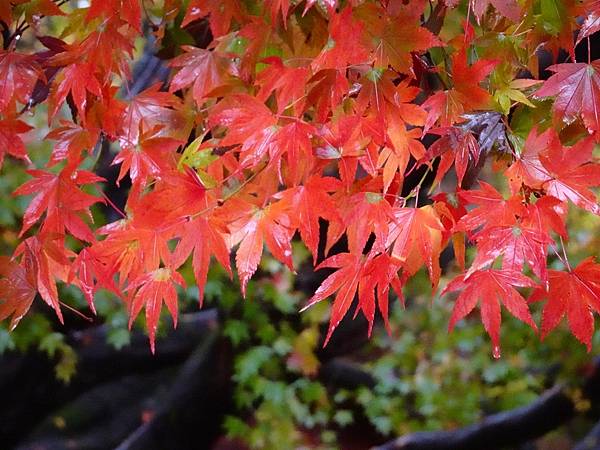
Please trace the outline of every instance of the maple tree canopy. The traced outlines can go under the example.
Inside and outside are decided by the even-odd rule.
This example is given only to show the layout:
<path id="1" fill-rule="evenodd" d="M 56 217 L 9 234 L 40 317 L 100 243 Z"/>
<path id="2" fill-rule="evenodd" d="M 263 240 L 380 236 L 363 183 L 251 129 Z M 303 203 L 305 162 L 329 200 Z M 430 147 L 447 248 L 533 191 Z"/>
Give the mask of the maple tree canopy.
<path id="1" fill-rule="evenodd" d="M 76 8 L 72 2 L 45 0 L 1 0 L 0 5 L 0 165 L 7 155 L 26 163 L 30 179 L 13 194 L 30 196 L 15 255 L 0 257 L 0 317 L 16 326 L 38 295 L 63 321 L 57 283 L 77 285 L 94 311 L 94 293 L 103 287 L 123 299 L 132 323 L 144 309 L 152 350 L 163 302 L 176 323 L 178 310 L 176 287 L 186 285 L 179 271 L 190 258 L 201 300 L 211 259 L 238 276 L 243 294 L 265 251 L 294 271 L 291 241 L 296 234 L 312 254 L 316 268 L 334 268 L 305 307 L 332 297 L 330 324 L 325 343 L 355 301 L 372 328 L 377 308 L 387 326 L 390 287 L 401 300 L 404 283 L 423 268 L 436 291 L 441 276 L 440 254 L 451 246 L 460 272 L 442 291 L 454 304 L 449 329 L 479 305 L 482 322 L 492 341 L 493 355 L 500 356 L 501 308 L 537 331 L 528 303 L 544 301 L 540 327 L 542 338 L 566 317 L 573 335 L 590 349 L 595 312 L 600 312 L 600 266 L 590 257 L 573 268 L 567 259 L 569 236 L 565 218 L 574 207 L 599 216 L 600 208 L 592 188 L 600 185 L 600 167 L 593 153 L 600 136 L 600 60 L 576 61 L 576 47 L 589 45 L 589 36 L 600 29 L 600 2 L 587 0 L 439 0 L 435 1 L 299 0 L 91 0 L 86 8 Z M 127 94 L 137 39 L 151 32 L 158 47 L 171 38 L 170 78 L 137 94 Z M 90 207 L 110 201 L 102 191 L 106 181 L 93 171 L 101 142 L 113 142 L 113 164 L 121 166 L 116 184 L 130 178 L 131 186 L 121 220 L 94 225 Z M 33 167 L 25 144 L 32 134 L 26 112 L 45 104 L 53 150 L 45 167 Z M 182 38 L 173 45 L 173 33 L 202 22 L 210 28 L 209 45 Z M 548 80 L 539 79 L 538 57 L 545 53 L 555 61 L 561 48 L 571 59 L 551 66 Z M 339 254 L 330 250 L 344 235 L 348 246 Z M 547 269 L 550 257 L 559 264 Z"/>

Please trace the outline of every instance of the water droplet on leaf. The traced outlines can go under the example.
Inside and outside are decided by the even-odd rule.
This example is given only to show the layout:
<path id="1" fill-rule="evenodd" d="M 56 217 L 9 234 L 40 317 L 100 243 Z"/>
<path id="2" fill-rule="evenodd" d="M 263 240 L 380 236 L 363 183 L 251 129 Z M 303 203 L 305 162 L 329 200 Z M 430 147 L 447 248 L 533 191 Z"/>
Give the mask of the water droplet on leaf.
<path id="1" fill-rule="evenodd" d="M 500 346 L 497 345 L 493 347 L 492 354 L 493 358 L 498 359 L 501 357 L 501 353 Z"/>

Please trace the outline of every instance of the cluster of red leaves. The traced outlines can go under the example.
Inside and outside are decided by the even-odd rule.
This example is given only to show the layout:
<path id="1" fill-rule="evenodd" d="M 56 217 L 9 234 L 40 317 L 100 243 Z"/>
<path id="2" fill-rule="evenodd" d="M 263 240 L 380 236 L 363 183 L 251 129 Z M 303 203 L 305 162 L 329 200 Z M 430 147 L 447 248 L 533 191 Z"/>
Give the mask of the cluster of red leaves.
<path id="1" fill-rule="evenodd" d="M 334 296 L 327 340 L 355 301 L 372 328 L 377 308 L 388 326 L 388 298 L 390 286 L 402 300 L 403 284 L 424 267 L 435 290 L 440 278 L 440 253 L 452 242 L 461 273 L 442 292 L 459 291 L 449 328 L 480 304 L 481 318 L 499 356 L 501 306 L 536 330 L 527 302 L 546 299 L 542 314 L 542 335 L 550 332 L 566 314 L 572 333 L 589 348 L 594 327 L 592 311 L 600 312 L 600 265 L 588 258 L 573 270 L 564 259 L 564 271 L 547 270 L 547 260 L 568 238 L 565 217 L 571 205 L 600 215 L 593 187 L 600 185 L 600 165 L 593 161 L 593 148 L 600 135 L 600 61 L 558 64 L 549 68 L 554 73 L 534 94 L 539 98 L 552 97 L 554 126 L 544 131 L 534 128 L 524 143 L 509 145 L 510 153 L 501 155 L 511 196 L 507 198 L 482 180 L 478 189 L 468 189 L 467 172 L 482 166 L 492 145 L 464 125 L 465 113 L 497 109 L 491 94 L 503 92 L 526 109 L 534 106 L 519 89 L 535 84 L 529 80 L 514 80 L 542 45 L 553 51 L 561 47 L 574 54 L 573 32 L 579 28 L 573 16 L 585 17 L 576 44 L 600 28 L 598 2 L 562 2 L 557 10 L 535 15 L 510 0 L 470 0 L 463 33 L 439 30 L 457 3 L 449 0 L 431 10 L 425 0 L 395 1 L 228 1 L 200 0 L 166 0 L 153 11 L 157 39 L 166 39 L 169 29 L 208 20 L 213 40 L 207 48 L 183 45 L 169 64 L 173 72 L 166 90 L 156 85 L 129 99 L 117 93 L 128 81 L 135 40 L 142 33 L 142 0 L 92 0 L 89 8 L 68 10 L 49 0 L 20 0 L 0 3 L 0 23 L 7 30 L 0 57 L 0 165 L 5 154 L 30 162 L 21 136 L 32 129 L 20 116 L 24 110 L 46 102 L 54 149 L 46 168 L 28 170 L 32 178 L 14 193 L 33 196 L 24 215 L 21 235 L 27 234 L 12 258 L 0 257 L 0 320 L 11 316 L 13 327 L 25 315 L 37 293 L 62 318 L 56 282 L 78 285 L 92 308 L 96 290 L 108 289 L 125 300 L 132 322 L 144 308 L 152 349 L 163 301 L 176 324 L 178 287 L 185 284 L 178 270 L 190 258 L 201 300 L 212 256 L 231 274 L 230 253 L 235 251 L 235 265 L 243 294 L 266 249 L 293 271 L 292 240 L 297 233 L 318 263 L 321 219 L 328 222 L 325 253 L 344 235 L 348 251 L 329 256 L 316 267 L 334 269 L 305 307 Z M 123 219 L 94 229 L 90 206 L 103 201 L 100 177 L 81 168 L 103 138 L 119 144 L 112 164 L 120 164 L 119 181 L 128 175 L 132 184 Z M 431 170 L 438 159 L 435 197 L 420 191 L 422 182 L 403 197 L 406 178 L 417 170 Z M 68 24 L 58 37 L 42 36 L 41 18 L 63 14 Z M 28 27 L 46 50 L 35 53 L 19 52 L 18 36 Z M 562 145 L 560 131 L 580 122 L 583 137 L 572 146 Z M 465 240 L 477 248 L 474 258 L 465 270 Z M 428 133 L 441 137 L 426 149 L 421 139 Z M 491 72 L 506 83 L 494 86 L 487 82 Z M 433 64 L 433 52 L 450 55 Z M 527 301 L 519 288 L 531 288 Z M 553 31 L 543 21 L 561 24 Z M 528 1 L 531 12 L 540 5 Z"/>

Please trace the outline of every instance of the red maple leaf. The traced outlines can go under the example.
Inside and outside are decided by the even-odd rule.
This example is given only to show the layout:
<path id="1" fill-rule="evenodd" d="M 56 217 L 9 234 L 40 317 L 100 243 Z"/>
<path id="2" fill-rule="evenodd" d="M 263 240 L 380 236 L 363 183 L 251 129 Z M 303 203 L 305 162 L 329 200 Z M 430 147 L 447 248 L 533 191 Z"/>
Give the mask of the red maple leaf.
<path id="1" fill-rule="evenodd" d="M 21 242 L 15 251 L 14 258 L 20 258 L 20 266 L 27 270 L 26 280 L 20 279 L 24 274 L 17 268 L 13 266 L 8 275 L 8 280 L 5 285 L 0 284 L 0 297 L 2 294 L 1 289 L 9 288 L 9 292 L 18 295 L 16 299 L 11 299 L 6 306 L 10 312 L 11 308 L 15 312 L 13 316 L 14 326 L 20 319 L 19 312 L 31 305 L 30 299 L 31 289 L 35 288 L 40 297 L 53 309 L 61 323 L 63 322 L 56 280 L 67 282 L 70 268 L 70 259 L 74 254 L 64 247 L 64 241 L 60 236 L 48 233 L 44 235 L 30 237 Z M 25 302 L 25 304 L 13 305 L 18 300 Z"/>
<path id="2" fill-rule="evenodd" d="M 208 16 L 211 31 L 213 36 L 217 38 L 226 34 L 229 32 L 231 23 L 234 19 L 239 22 L 242 20 L 242 10 L 239 0 L 190 0 L 185 16 L 182 22 L 182 27 L 184 27 L 193 21 Z"/>
<path id="3" fill-rule="evenodd" d="M 404 270 L 412 276 L 424 263 L 428 271 L 432 285 L 436 288 L 440 275 L 439 257 L 442 247 L 442 234 L 445 230 L 434 209 L 430 205 L 419 208 L 394 208 L 395 221 L 390 226 L 386 247 L 392 247 L 391 256 L 402 262 Z"/>
<path id="4" fill-rule="evenodd" d="M 5 155 L 8 154 L 16 158 L 22 159 L 27 162 L 31 162 L 28 156 L 24 143 L 19 135 L 29 131 L 33 128 L 22 121 L 8 118 L 0 121 L 0 168 L 2 168 Z"/>
<path id="5" fill-rule="evenodd" d="M 600 164 L 591 162 L 593 159 L 594 141 L 591 137 L 578 141 L 573 147 L 563 147 L 558 139 L 554 141 L 554 145 L 549 146 L 544 154 L 540 154 L 540 161 L 546 170 L 547 178 L 543 183 L 543 187 L 547 193 L 563 201 L 569 200 L 576 205 L 593 213 L 600 215 L 600 209 L 594 192 L 588 188 L 592 186 L 600 186 Z"/>
<path id="6" fill-rule="evenodd" d="M 35 274 L 33 262 L 30 258 L 24 258 L 20 265 L 6 256 L 0 256 L 0 321 L 1 321 L 11 316 L 10 328 L 14 329 L 22 318 L 30 308 L 37 292 Z"/>
<path id="7" fill-rule="evenodd" d="M 221 57 L 217 52 L 185 45 L 181 47 L 185 52 L 172 60 L 169 64 L 171 67 L 180 68 L 171 81 L 169 89 L 171 93 L 182 89 L 189 85 L 192 85 L 192 96 L 199 106 L 200 106 L 213 90 L 225 84 L 226 76 L 226 60 Z"/>
<path id="8" fill-rule="evenodd" d="M 600 265 L 596 263 L 593 258 L 588 258 L 580 263 L 575 269 L 567 271 L 560 271 L 552 270 L 548 271 L 549 287 L 547 292 L 541 288 L 533 293 L 529 301 L 536 301 L 544 298 L 548 299 L 542 313 L 542 337 L 544 337 L 559 324 L 562 319 L 566 314 L 571 332 L 581 342 L 587 346 L 589 352 L 591 348 L 591 342 L 594 329 L 594 320 L 592 311 L 600 312 Z"/>
<path id="9" fill-rule="evenodd" d="M 224 138 L 220 141 L 220 145 L 225 146 L 248 143 L 246 142 L 252 138 L 259 141 L 258 136 L 263 136 L 265 130 L 275 125 L 277 121 L 273 114 L 264 103 L 249 95 L 245 94 L 235 94 L 228 97 L 216 105 L 211 111 L 208 122 L 209 125 L 212 129 L 218 125 L 228 128 Z"/>
<path id="10" fill-rule="evenodd" d="M 201 306 L 203 301 L 204 288 L 206 284 L 211 257 L 212 254 L 228 272 L 231 277 L 231 272 L 229 256 L 229 249 L 225 241 L 225 225 L 212 218 L 207 219 L 200 217 L 190 221 L 182 228 L 182 237 L 175 250 L 173 256 L 174 267 L 177 267 L 184 262 L 191 253 L 192 255 L 192 264 L 199 292 L 199 301 Z"/>
<path id="11" fill-rule="evenodd" d="M 544 82 L 543 86 L 534 93 L 538 97 L 556 96 L 553 105 L 554 117 L 556 121 L 563 121 L 568 124 L 580 117 L 590 132 L 600 130 L 600 77 L 598 73 L 600 69 L 600 59 L 589 63 L 568 63 L 552 65 L 546 69 L 555 73 Z"/>
<path id="12" fill-rule="evenodd" d="M 62 126 L 51 130 L 45 138 L 58 141 L 54 146 L 49 163 L 50 167 L 67 158 L 72 165 L 78 163 L 84 150 L 91 154 L 99 137 L 99 130 L 87 128 L 69 121 L 61 121 Z"/>
<path id="13" fill-rule="evenodd" d="M 540 153 L 542 153 L 548 148 L 555 145 L 561 145 L 558 141 L 558 136 L 552 128 L 540 134 L 535 126 L 529 133 L 521 151 L 516 156 L 515 160 L 505 172 L 508 179 L 511 192 L 515 194 L 525 185 L 533 189 L 542 189 L 542 185 L 549 177 L 547 171 L 543 166 L 540 160 Z"/>
<path id="14" fill-rule="evenodd" d="M 163 300 L 171 316 L 175 327 L 177 326 L 178 309 L 177 296 L 175 285 L 184 287 L 185 283 L 182 276 L 176 271 L 169 268 L 159 268 L 144 275 L 132 283 L 131 288 L 137 290 L 131 301 L 129 325 L 130 329 L 134 320 L 140 314 L 141 309 L 145 307 L 146 315 L 146 324 L 149 335 L 151 350 L 153 354 L 155 351 L 155 338 Z"/>
<path id="15" fill-rule="evenodd" d="M 331 177 L 324 177 L 312 176 L 304 185 L 291 188 L 275 195 L 275 196 L 290 205 L 291 210 L 295 211 L 295 216 L 297 223 L 301 238 L 311 252 L 315 263 L 318 256 L 318 245 L 320 233 L 319 222 L 320 217 L 329 221 L 331 227 L 341 223 L 341 219 L 331 198 L 327 193 L 336 190 L 340 185 L 339 180 Z"/>
<path id="16" fill-rule="evenodd" d="M 369 48 L 376 67 L 381 68 L 391 67 L 398 72 L 408 74 L 412 73 L 412 53 L 423 52 L 429 48 L 442 45 L 439 39 L 427 29 L 421 26 L 421 19 L 425 3 L 416 1 L 412 1 L 404 3 L 388 3 L 386 8 L 377 3 L 364 3 L 355 9 L 355 15 L 364 25 L 364 32 L 368 37 L 365 41 L 369 43 Z"/>
<path id="17" fill-rule="evenodd" d="M 520 272 L 526 262 L 536 275 L 545 283 L 547 282 L 546 261 L 548 244 L 554 243 L 544 230 L 523 227 L 516 224 L 509 226 L 496 226 L 487 228 L 472 236 L 472 240 L 477 243 L 477 254 L 466 276 L 493 263 L 497 257 L 502 256 L 502 265 L 503 269 L 515 272 Z"/>
<path id="18" fill-rule="evenodd" d="M 439 134 L 442 136 L 431 145 L 423 158 L 424 161 L 431 161 L 437 157 L 441 156 L 434 181 L 434 185 L 439 184 L 454 162 L 459 187 L 460 187 L 468 167 L 477 165 L 479 158 L 479 144 L 470 131 L 455 127 L 435 129 L 430 131 L 431 134 Z"/>
<path id="19" fill-rule="evenodd" d="M 53 118 L 66 99 L 69 93 L 72 95 L 73 101 L 80 117 L 85 121 L 88 96 L 88 92 L 98 97 L 102 97 L 102 90 L 101 85 L 95 75 L 96 67 L 91 63 L 75 63 L 64 68 L 53 81 L 49 99 L 49 121 Z"/>
<path id="20" fill-rule="evenodd" d="M 28 170 L 27 172 L 34 177 L 15 190 L 14 195 L 35 195 L 25 212 L 23 218 L 23 226 L 20 233 L 22 235 L 46 213 L 46 217 L 43 223 L 43 230 L 63 234 L 65 228 L 76 238 L 91 242 L 95 239 L 87 224 L 79 217 L 78 213 L 82 213 L 91 219 L 90 206 L 102 200 L 82 191 L 79 186 L 98 182 L 106 180 L 88 171 L 82 170 L 75 170 L 67 165 L 58 175 L 41 170 Z"/>
<path id="21" fill-rule="evenodd" d="M 500 304 L 504 305 L 513 316 L 529 325 L 537 332 L 537 327 L 531 316 L 527 303 L 515 287 L 536 287 L 534 282 L 520 273 L 510 270 L 501 270 L 490 269 L 476 271 L 468 276 L 460 275 L 450 282 L 440 295 L 455 291 L 461 291 L 455 303 L 449 325 L 450 332 L 457 322 L 468 315 L 475 307 L 479 300 L 481 301 L 480 307 L 481 319 L 485 329 L 492 341 L 494 358 L 500 358 L 500 336 L 501 314 Z"/>
<path id="22" fill-rule="evenodd" d="M 154 84 L 130 100 L 121 120 L 121 125 L 119 135 L 119 142 L 122 148 L 134 147 L 139 143 L 140 131 L 152 132 L 158 137 L 187 140 L 191 126 L 190 118 L 181 109 L 181 102 L 179 98 L 168 92 L 160 92 L 160 84 Z"/>
<path id="23" fill-rule="evenodd" d="M 313 296 L 301 310 L 301 312 L 337 292 L 332 307 L 328 331 L 324 343 L 325 347 L 331 337 L 333 332 L 347 313 L 357 292 L 359 301 L 357 311 L 362 311 L 369 323 L 369 336 L 372 329 L 376 302 L 374 293 L 377 293 L 377 304 L 388 329 L 388 292 L 391 284 L 403 303 L 403 298 L 401 289 L 402 285 L 398 275 L 398 271 L 401 265 L 399 261 L 386 254 L 375 256 L 374 252 L 366 256 L 349 253 L 341 253 L 330 257 L 317 266 L 316 270 L 324 268 L 335 268 L 339 269 L 324 280 Z"/>
<path id="24" fill-rule="evenodd" d="M 466 204 L 474 204 L 478 206 L 470 211 L 465 215 L 461 217 L 455 227 L 455 231 L 465 231 L 470 234 L 482 227 L 483 229 L 496 226 L 511 226 L 515 224 L 517 216 L 523 215 L 523 206 L 520 196 L 512 196 L 507 200 L 491 185 L 479 180 L 480 190 L 473 190 L 459 191 L 457 196 Z"/>
<path id="25" fill-rule="evenodd" d="M 311 66 L 315 74 L 324 69 L 336 69 L 345 71 L 350 65 L 367 63 L 369 60 L 369 53 L 364 44 L 362 37 L 364 25 L 353 16 L 353 9 L 347 5 L 341 12 L 332 14 L 329 23 L 329 39 L 319 55 L 312 61 Z"/>
<path id="26" fill-rule="evenodd" d="M 262 208 L 242 199 L 230 199 L 224 208 L 219 211 L 219 216 L 228 220 L 232 246 L 239 243 L 235 260 L 243 295 L 245 296 L 247 283 L 257 269 L 263 252 L 263 248 L 265 244 L 273 256 L 294 271 L 293 266 L 291 246 L 291 240 L 294 233 L 294 229 L 289 214 L 290 205 L 284 201 L 274 202 Z"/>
<path id="27" fill-rule="evenodd" d="M 447 90 L 437 92 L 426 100 L 422 106 L 429 114 L 424 130 L 430 129 L 437 121 L 441 127 L 447 127 L 463 120 L 460 116 L 467 112 L 483 108 L 489 105 L 491 97 L 488 91 L 478 86 L 497 65 L 498 61 L 481 59 L 469 66 L 467 62 L 466 50 L 462 48 L 452 56 L 452 87 Z"/>
<path id="28" fill-rule="evenodd" d="M 282 114 L 287 107 L 292 107 L 297 114 L 304 109 L 304 100 L 306 84 L 308 80 L 309 70 L 305 67 L 289 67 L 283 64 L 282 60 L 278 57 L 269 57 L 262 62 L 270 65 L 257 75 L 256 84 L 261 87 L 256 96 L 260 101 L 266 101 L 273 91 L 275 92 L 277 103 L 277 113 Z"/>
<path id="29" fill-rule="evenodd" d="M 478 21 L 479 22 L 486 11 L 491 3 L 499 13 L 516 23 L 521 19 L 521 8 L 516 0 L 470 0 L 469 6 L 472 7 L 474 13 Z"/>
<path id="30" fill-rule="evenodd" d="M 139 32 L 141 32 L 141 15 L 142 17 L 141 11 L 140 0 L 92 0 L 86 18 L 89 21 L 102 16 L 109 18 L 117 17 L 122 18 L 130 25 Z"/>
<path id="31" fill-rule="evenodd" d="M 181 146 L 183 142 L 179 140 L 160 136 L 156 129 L 145 132 L 142 131 L 139 137 L 139 144 L 133 147 L 129 146 L 122 149 L 113 160 L 111 165 L 115 165 L 121 163 L 119 174 L 117 180 L 117 185 L 128 171 L 132 181 L 143 186 L 151 179 L 156 178 L 160 178 L 161 174 L 168 171 L 176 166 L 176 149 Z"/>
<path id="32" fill-rule="evenodd" d="M 4 112 L 14 99 L 23 104 L 27 104 L 30 100 L 30 96 L 38 79 L 43 78 L 43 73 L 34 56 L 10 51 L 4 51 L 0 50 L 0 112 Z"/>

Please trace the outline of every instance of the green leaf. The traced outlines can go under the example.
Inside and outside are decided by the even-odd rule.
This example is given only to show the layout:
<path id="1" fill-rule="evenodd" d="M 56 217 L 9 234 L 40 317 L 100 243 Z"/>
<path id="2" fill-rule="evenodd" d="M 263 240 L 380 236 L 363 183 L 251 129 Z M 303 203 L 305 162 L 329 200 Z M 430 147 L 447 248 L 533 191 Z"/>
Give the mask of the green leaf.
<path id="1" fill-rule="evenodd" d="M 273 356 L 273 351 L 270 347 L 262 346 L 253 348 L 237 358 L 235 365 L 236 373 L 235 378 L 238 382 L 243 383 L 247 382 L 252 377 L 258 374 L 261 367 Z"/>
<path id="2" fill-rule="evenodd" d="M 117 350 L 119 350 L 126 346 L 130 344 L 131 336 L 130 332 L 125 328 L 110 328 L 107 333 L 107 342 L 111 345 Z"/>
<path id="3" fill-rule="evenodd" d="M 353 423 L 353 416 L 351 411 L 349 410 L 338 410 L 335 414 L 333 418 L 333 419 L 336 423 L 342 427 L 344 427 L 352 423 Z"/>
<path id="4" fill-rule="evenodd" d="M 238 320 L 230 319 L 226 321 L 223 331 L 223 334 L 230 339 L 232 343 L 236 348 L 239 344 L 248 340 L 250 336 L 248 326 L 245 322 Z"/>
<path id="5" fill-rule="evenodd" d="M 47 353 L 50 358 L 53 358 L 56 352 L 61 346 L 64 342 L 64 335 L 57 332 L 53 332 L 43 337 L 38 345 L 38 349 Z"/>

